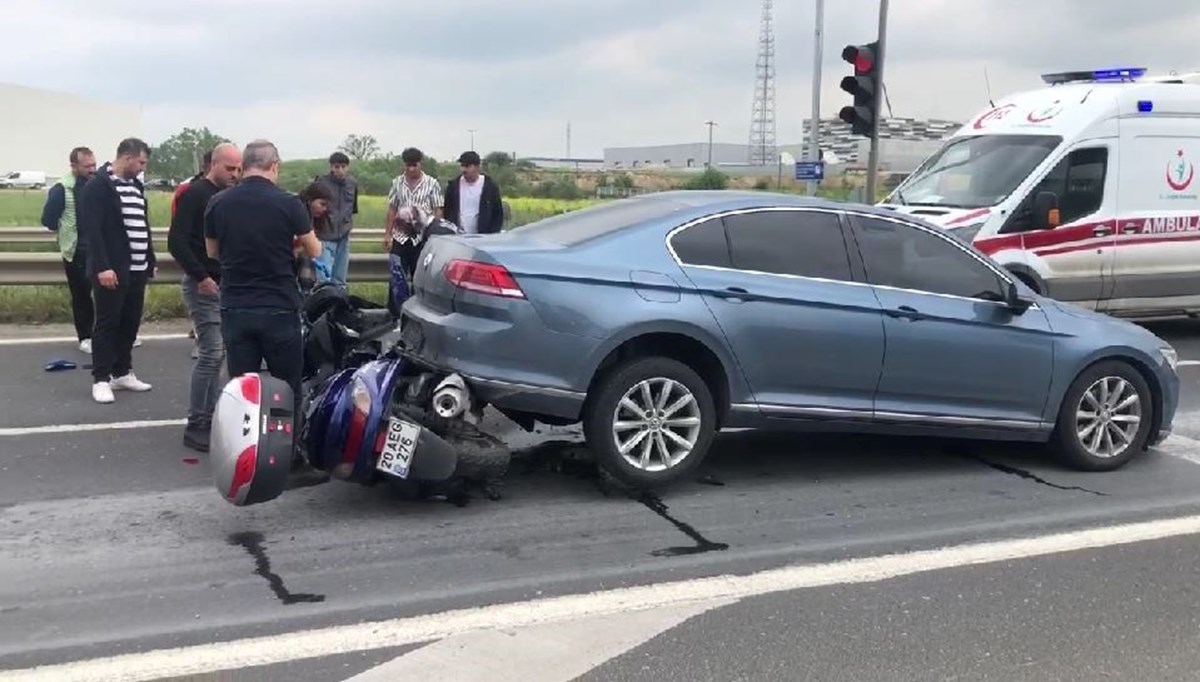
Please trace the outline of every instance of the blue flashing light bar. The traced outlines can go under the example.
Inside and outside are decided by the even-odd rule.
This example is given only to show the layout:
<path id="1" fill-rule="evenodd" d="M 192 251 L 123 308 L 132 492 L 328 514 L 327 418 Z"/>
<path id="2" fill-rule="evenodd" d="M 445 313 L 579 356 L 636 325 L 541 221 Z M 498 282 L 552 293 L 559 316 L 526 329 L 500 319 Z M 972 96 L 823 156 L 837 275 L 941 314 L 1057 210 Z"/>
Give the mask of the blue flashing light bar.
<path id="1" fill-rule="evenodd" d="M 1045 83 L 1051 85 L 1074 82 L 1118 82 L 1131 81 L 1141 77 L 1146 73 L 1147 69 L 1142 67 L 1122 67 L 1124 68 L 1103 69 L 1043 74 L 1042 79 Z"/>

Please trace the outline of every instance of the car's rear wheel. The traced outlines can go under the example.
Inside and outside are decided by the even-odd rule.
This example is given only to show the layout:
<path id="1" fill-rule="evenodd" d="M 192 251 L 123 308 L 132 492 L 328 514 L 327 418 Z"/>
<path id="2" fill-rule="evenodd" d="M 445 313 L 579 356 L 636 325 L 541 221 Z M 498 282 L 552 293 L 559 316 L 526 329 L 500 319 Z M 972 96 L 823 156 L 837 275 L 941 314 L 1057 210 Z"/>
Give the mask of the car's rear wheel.
<path id="1" fill-rule="evenodd" d="M 660 487 L 675 481 L 695 470 L 706 455 L 715 432 L 716 413 L 711 392 L 702 378 L 687 365 L 668 358 L 650 357 L 627 360 L 607 373 L 595 386 L 586 406 L 583 421 L 588 446 L 595 454 L 599 465 L 619 481 L 636 488 Z"/>
<path id="2" fill-rule="evenodd" d="M 1058 454 L 1065 463 L 1075 468 L 1088 471 L 1109 471 L 1122 467 L 1145 448 L 1153 421 L 1153 397 L 1147 381 L 1135 368 L 1124 362 L 1106 361 L 1093 366 L 1079 375 L 1068 390 L 1060 409 L 1055 435 Z"/>

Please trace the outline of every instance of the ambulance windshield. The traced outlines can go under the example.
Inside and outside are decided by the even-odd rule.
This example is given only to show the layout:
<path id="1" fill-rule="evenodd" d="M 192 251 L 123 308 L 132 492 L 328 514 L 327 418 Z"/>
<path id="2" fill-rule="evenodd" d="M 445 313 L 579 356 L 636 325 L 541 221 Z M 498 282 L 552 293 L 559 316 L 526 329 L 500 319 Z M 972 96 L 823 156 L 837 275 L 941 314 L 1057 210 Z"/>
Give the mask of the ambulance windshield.
<path id="1" fill-rule="evenodd" d="M 994 206 L 1009 196 L 1021 183 L 1062 141 L 1062 137 L 1043 135 L 983 135 L 953 138 L 903 182 L 892 195 L 892 201 L 905 205 L 940 206 L 951 208 L 981 208 Z"/>

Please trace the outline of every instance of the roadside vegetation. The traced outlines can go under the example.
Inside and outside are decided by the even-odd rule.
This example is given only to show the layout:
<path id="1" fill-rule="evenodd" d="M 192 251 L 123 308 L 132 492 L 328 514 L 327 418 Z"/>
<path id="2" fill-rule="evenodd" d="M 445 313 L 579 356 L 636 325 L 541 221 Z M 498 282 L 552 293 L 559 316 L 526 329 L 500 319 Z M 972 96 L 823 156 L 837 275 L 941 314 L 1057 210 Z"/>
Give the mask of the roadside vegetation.
<path id="1" fill-rule="evenodd" d="M 795 182 L 785 168 L 773 176 L 735 177 L 711 168 L 698 173 L 660 170 L 606 171 L 540 168 L 501 151 L 485 154 L 483 171 L 499 183 L 509 210 L 509 229 L 604 201 L 643 193 L 679 189 L 738 189 L 803 192 L 804 184 Z M 371 135 L 349 135 L 339 148 L 352 158 L 351 170 L 362 188 L 356 226 L 367 229 L 383 228 L 386 216 L 386 195 L 392 181 L 402 170 L 398 152 L 384 152 Z M 45 323 L 70 321 L 69 295 L 64 285 L 31 286 L 0 286 L 0 323 Z M 226 139 L 206 128 L 183 130 L 154 147 L 147 178 L 168 180 L 173 185 L 193 175 L 203 151 Z M 38 228 L 46 191 L 0 190 L 0 252 L 51 252 L 56 249 L 49 232 L 44 243 L 4 243 L 2 229 L 14 227 Z M 172 319 L 185 316 L 177 281 L 152 284 L 147 293 L 146 316 L 148 320 Z M 283 161 L 279 185 L 291 191 L 299 191 L 316 176 L 329 170 L 326 158 Z M 152 227 L 168 226 L 171 191 L 147 190 L 149 217 Z M 860 182 L 846 178 L 821 184 L 818 195 L 840 201 L 850 200 Z M 444 185 L 459 173 L 458 164 L 426 156 L 422 167 Z M 355 293 L 374 300 L 386 301 L 386 286 L 382 283 L 353 283 Z M 374 237 L 355 240 L 358 252 L 380 252 Z M 165 241 L 156 239 L 155 248 L 165 254 Z"/>

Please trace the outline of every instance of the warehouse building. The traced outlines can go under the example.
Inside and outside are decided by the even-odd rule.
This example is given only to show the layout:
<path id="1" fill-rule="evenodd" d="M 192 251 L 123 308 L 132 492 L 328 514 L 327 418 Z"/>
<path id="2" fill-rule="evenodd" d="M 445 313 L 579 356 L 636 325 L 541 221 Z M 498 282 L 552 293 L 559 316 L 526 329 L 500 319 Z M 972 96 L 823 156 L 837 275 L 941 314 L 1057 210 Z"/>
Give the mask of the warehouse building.
<path id="1" fill-rule="evenodd" d="M 882 120 L 880 130 L 880 169 L 901 173 L 911 172 L 926 157 L 938 149 L 945 138 L 962 126 L 960 122 L 906 118 L 890 118 Z M 604 153 L 604 168 L 615 170 L 653 169 L 674 170 L 703 169 L 708 161 L 709 147 L 707 142 L 650 146 L 605 148 Z M 839 119 L 823 119 L 818 122 L 821 145 L 828 161 L 849 167 L 866 166 L 869 141 L 851 133 L 849 126 Z M 774 173 L 776 164 L 755 167 L 748 164 L 750 153 L 749 144 L 714 143 L 712 147 L 712 164 L 720 169 L 736 173 L 761 171 Z M 794 159 L 804 159 L 807 142 L 779 145 L 778 152 Z M 809 120 L 805 120 L 802 127 L 805 141 L 808 134 Z"/>
<path id="2" fill-rule="evenodd" d="M 138 106 L 97 101 L 70 94 L 16 85 L 0 83 L 0 174 L 15 171 L 39 171 L 56 178 L 67 172 L 69 151 L 75 146 L 87 146 L 94 150 L 100 163 L 111 157 L 120 141 L 128 136 L 143 136 L 142 112 Z"/>

